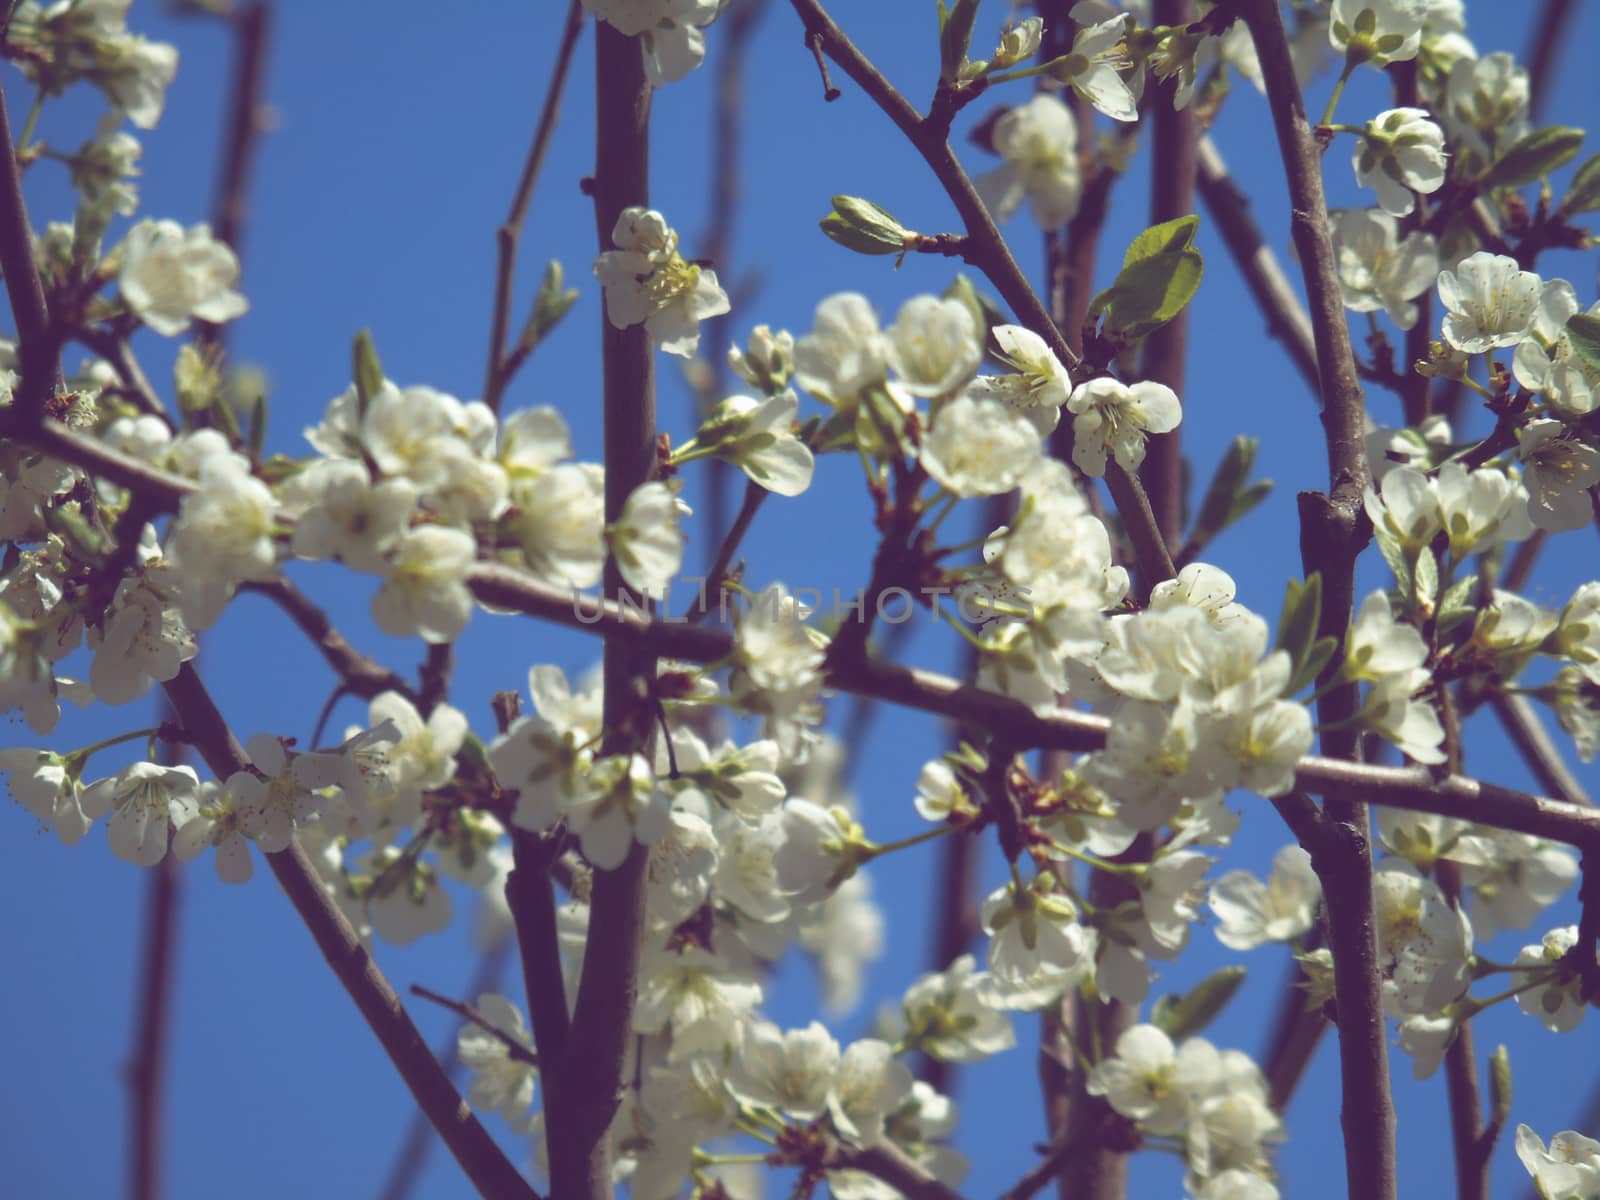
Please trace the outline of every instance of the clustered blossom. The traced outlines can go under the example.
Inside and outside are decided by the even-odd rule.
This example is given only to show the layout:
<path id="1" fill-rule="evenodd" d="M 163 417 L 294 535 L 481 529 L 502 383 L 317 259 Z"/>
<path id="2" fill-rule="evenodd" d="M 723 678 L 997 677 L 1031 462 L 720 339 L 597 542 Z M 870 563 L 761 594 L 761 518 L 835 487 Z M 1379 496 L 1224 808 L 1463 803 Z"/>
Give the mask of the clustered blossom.
<path id="1" fill-rule="evenodd" d="M 1185 1184 L 1197 1195 L 1209 1195 L 1221 1183 L 1227 1184 L 1217 1195 L 1277 1197 L 1268 1148 L 1284 1138 L 1283 1125 L 1269 1103 L 1265 1077 L 1248 1055 L 1236 1050 L 1220 1051 L 1203 1038 L 1190 1038 L 1177 1046 L 1158 1026 L 1145 1024 L 1132 1027 L 1119 1036 L 1114 1054 L 1101 1060 L 1091 1072 L 1086 1090 L 1105 1099 L 1116 1112 L 1136 1122 L 1149 1134 L 1182 1138 L 1188 1172 Z"/>
<path id="2" fill-rule="evenodd" d="M 653 664 L 630 722 L 608 721 L 603 681 L 538 664 L 492 739 L 423 685 L 380 692 L 335 746 L 258 733 L 225 780 L 145 760 L 105 767 L 103 750 L 171 732 L 141 730 L 69 753 L 20 746 L 0 751 L 9 792 L 35 822 L 77 845 L 102 821 L 112 854 L 142 866 L 205 854 L 225 883 L 251 879 L 254 855 L 302 850 L 361 938 L 403 945 L 448 927 L 464 886 L 505 926 L 513 835 L 559 850 L 570 885 L 555 919 L 557 985 L 572 1004 L 589 940 L 591 876 L 638 864 L 643 888 L 638 999 L 630 1019 L 630 1080 L 609 1134 L 619 1178 L 648 1200 L 705 1182 L 705 1145 L 746 1133 L 893 1149 L 948 1186 L 964 1177 L 953 1102 L 911 1074 L 908 1055 L 972 1064 L 1015 1047 L 1014 1017 L 1081 994 L 1138 1007 L 1205 918 L 1230 950 L 1291 945 L 1324 999 L 1329 954 L 1307 949 L 1324 897 L 1307 850 L 1285 846 L 1265 880 L 1244 869 L 1206 878 L 1240 823 L 1228 793 L 1287 794 L 1313 738 L 1304 647 L 1277 644 L 1223 569 L 1196 561 L 1137 595 L 1081 478 L 1140 469 L 1151 437 L 1177 429 L 1183 408 L 1167 386 L 1069 371 L 1042 332 L 1006 322 L 961 279 L 945 295 L 912 295 L 886 327 L 865 295 L 828 295 L 801 336 L 760 324 L 728 358 L 741 390 L 707 401 L 692 438 L 660 444 L 657 470 L 608 514 L 604 466 L 580 459 L 565 419 L 549 406 L 510 411 L 384 378 L 369 347 L 314 427 L 305 461 L 264 454 L 236 428 L 262 418 L 240 380 L 186 347 L 176 370 L 184 427 L 130 407 L 127 368 L 92 360 L 73 378 L 61 423 L 184 484 L 175 512 L 141 528 L 113 578 L 87 546 L 140 520 L 139 498 L 19 443 L 0 449 L 0 707 L 49 735 L 66 701 L 128 704 L 178 677 L 241 588 L 285 595 L 292 561 L 337 562 L 365 577 L 378 630 L 448 648 L 508 573 L 560 590 L 594 588 L 608 573 L 662 606 L 685 561 L 683 468 L 716 457 L 780 497 L 806 492 L 825 453 L 861 462 L 883 527 L 916 517 L 893 568 L 949 600 L 975 651 L 977 684 L 1046 714 L 1078 704 L 1108 720 L 1103 747 L 1041 773 L 1001 738 L 929 761 L 904 797 L 931 828 L 897 843 L 874 842 L 846 784 L 842 749 L 822 728 L 829 688 L 862 666 L 797 588 L 749 585 L 737 567 L 692 614 L 736 608 L 722 662 Z M 1453 680 L 1487 695 L 1520 689 L 1550 704 L 1586 758 L 1600 750 L 1600 583 L 1581 584 L 1558 613 L 1477 577 L 1511 542 L 1588 523 L 1600 474 L 1599 373 L 1573 319 L 1600 304 L 1487 250 L 1441 259 L 1451 236 L 1400 230 L 1450 175 L 1474 179 L 1528 127 L 1529 79 L 1508 55 L 1477 57 L 1449 0 L 1337 0 L 1297 34 L 1298 68 L 1328 39 L 1350 66 L 1418 60 L 1423 107 L 1388 110 L 1357 127 L 1356 172 L 1381 205 L 1332 217 L 1345 306 L 1414 328 L 1422 294 L 1438 287 L 1441 332 L 1423 372 L 1469 379 L 1483 355 L 1501 429 L 1483 454 L 1456 445 L 1444 420 L 1372 434 L 1366 511 L 1395 584 L 1357 605 L 1330 681 L 1360 689 L 1355 724 L 1430 767 L 1449 761 L 1442 698 Z M 1373 894 L 1382 1003 L 1418 1076 L 1430 1075 L 1476 1005 L 1477 944 L 1501 930 L 1535 930 L 1507 970 L 1518 1008 L 1556 1033 L 1575 1029 L 1587 1010 L 1580 926 L 1536 927 L 1580 875 L 1576 855 L 1542 839 L 1448 818 L 1381 812 Z M 133 216 L 139 143 L 118 124 L 154 125 L 177 55 L 125 31 L 126 0 L 23 1 L 9 31 L 23 68 L 48 95 L 87 78 L 118 106 L 70 163 L 80 211 L 38 240 L 41 275 L 116 283 L 113 318 L 169 336 L 243 315 L 236 256 L 205 227 L 144 218 L 102 262 L 98 243 L 114 215 Z M 982 900 L 983 949 L 913 981 L 870 1036 L 842 1045 L 821 1021 L 785 1030 L 762 1016 L 774 966 L 796 945 L 813 958 L 826 1008 L 849 1010 L 887 937 L 869 866 L 917 841 L 997 827 L 996 811 L 1015 816 L 1010 874 Z M 1160 1007 L 1086 1062 L 1087 1090 L 1146 1135 L 1175 1141 L 1195 1200 L 1273 1200 L 1280 1122 L 1253 1062 L 1181 1031 Z M 1134 15 L 1091 0 L 1073 7 L 1074 45 L 1047 71 L 1109 118 L 1131 122 L 1152 72 L 1184 107 L 1221 62 L 1260 82 L 1245 25 L 1143 29 Z M 714 271 L 686 260 L 660 212 L 627 208 L 593 267 L 613 328 L 642 327 L 659 350 L 692 359 L 703 320 L 730 310 Z M 999 221 L 1027 205 L 1053 230 L 1079 211 L 1085 169 L 1073 110 L 1048 91 L 1008 109 L 988 130 L 1001 164 L 976 183 Z M 527 1022 L 507 998 L 487 993 L 458 1041 L 471 1103 L 542 1145 L 546 1129 Z M 583 0 L 587 11 L 638 42 L 652 85 L 683 77 L 701 62 L 719 0 Z M 1523 1125 L 1517 1153 L 1548 1196 L 1600 1196 L 1600 1146 L 1572 1132 L 1545 1143 Z M 936 544 L 948 503 L 1010 496 L 1007 523 L 954 551 Z M 1006 29 L 992 61 L 961 66 L 966 82 L 1033 58 L 1045 32 L 1037 16 Z M 891 1195 L 865 1171 L 824 1164 L 814 1169 L 841 1200 Z M 1078 890 L 1071 863 L 1117 872 L 1123 886 L 1114 906 Z M 1074 470 L 1045 452 L 1064 411 L 1071 416 Z M 16 348 L 0 342 L 0 407 L 14 402 Z M 1555 666 L 1544 684 L 1517 683 L 1543 659 Z M 87 680 L 60 673 L 80 649 Z"/>

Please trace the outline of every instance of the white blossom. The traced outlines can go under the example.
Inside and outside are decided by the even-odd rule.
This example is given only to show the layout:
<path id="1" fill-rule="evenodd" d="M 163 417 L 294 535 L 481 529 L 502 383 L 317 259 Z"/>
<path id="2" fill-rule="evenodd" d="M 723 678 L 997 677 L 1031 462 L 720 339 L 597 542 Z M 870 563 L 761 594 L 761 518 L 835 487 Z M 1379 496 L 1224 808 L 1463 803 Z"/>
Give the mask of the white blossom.
<path id="1" fill-rule="evenodd" d="M 714 271 L 686 262 L 678 251 L 678 237 L 659 212 L 631 206 L 620 213 L 612 233 L 614 249 L 600 254 L 593 269 L 604 288 L 608 320 L 618 330 L 644 324 L 654 344 L 664 352 L 691 358 L 699 345 L 699 321 L 728 312 L 729 300 Z"/>
<path id="2" fill-rule="evenodd" d="M 1014 489 L 1040 455 L 1042 447 L 1037 427 L 1017 410 L 996 400 L 974 397 L 968 392 L 938 408 L 932 429 L 924 435 L 920 459 L 932 477 L 954 494 L 963 497 L 1000 494 Z"/>
<path id="3" fill-rule="evenodd" d="M 748 1103 L 773 1107 L 801 1120 L 815 1119 L 826 1109 L 840 1063 L 839 1045 L 819 1022 L 785 1033 L 769 1022 L 757 1021 L 746 1026 L 728 1069 L 728 1088 L 740 1099 Z"/>
<path id="4" fill-rule="evenodd" d="M 1100 377 L 1079 385 L 1072 393 L 1066 405 L 1075 416 L 1073 462 L 1087 474 L 1098 477 L 1104 474 L 1108 451 L 1125 471 L 1136 471 L 1144 460 L 1147 433 L 1166 433 L 1178 427 L 1182 413 L 1177 396 L 1165 385 L 1145 380 L 1127 385 L 1109 377 Z"/>
<path id="5" fill-rule="evenodd" d="M 525 1119 L 533 1102 L 537 1075 L 537 1069 L 523 1058 L 515 1056 L 503 1038 L 475 1024 L 469 1024 L 459 1031 L 456 1044 L 460 1060 L 472 1073 L 467 1095 L 469 1102 L 480 1111 L 495 1111 L 514 1125 Z M 477 998 L 476 1011 L 495 1029 L 522 1045 L 531 1057 L 532 1047 L 522 1013 L 514 1003 L 498 993 L 484 993 Z"/>
<path id="6" fill-rule="evenodd" d="M 1375 209 L 1355 209 L 1332 214 L 1332 230 L 1338 275 L 1345 306 L 1355 312 L 1384 311 L 1400 329 L 1411 330 L 1418 317 L 1418 307 L 1412 300 L 1432 288 L 1439 270 L 1437 240 L 1432 234 L 1410 232 L 1401 240 L 1396 219 L 1389 212 Z"/>
<path id="7" fill-rule="evenodd" d="M 209 225 L 199 224 L 186 231 L 177 222 L 144 220 L 130 230 L 121 249 L 121 264 L 118 276 L 119 290 L 132 311 L 151 329 L 166 336 L 175 336 L 187 330 L 194 319 L 215 323 L 226 322 L 242 315 L 248 308 L 248 301 L 234 289 L 239 273 L 238 259 L 226 244 L 213 239 Z"/>
<path id="8" fill-rule="evenodd" d="M 1413 192 L 1430 194 L 1442 187 L 1446 173 L 1446 157 L 1443 131 L 1428 116 L 1425 109 L 1397 108 L 1381 113 L 1367 123 L 1363 133 L 1357 138 L 1353 161 L 1358 184 L 1373 187 L 1384 212 L 1401 217 L 1412 212 L 1415 206 Z"/>
<path id="9" fill-rule="evenodd" d="M 1441 271 L 1438 280 L 1439 297 L 1448 311 L 1442 322 L 1443 337 L 1451 346 L 1466 353 L 1485 353 L 1497 348 L 1516 346 L 1529 336 L 1538 310 L 1543 287 L 1539 275 L 1522 270 L 1514 258 L 1480 251 L 1461 261 L 1454 270 Z"/>
<path id="10" fill-rule="evenodd" d="M 383 585 L 372 599 L 372 617 L 382 631 L 398 637 L 417 636 L 430 643 L 447 643 L 459 636 L 471 615 L 474 599 L 464 580 L 477 555 L 473 537 L 457 529 L 428 525 L 409 530 L 397 541 L 386 565 Z"/>
<path id="11" fill-rule="evenodd" d="M 976 178 L 973 182 L 998 223 L 1009 219 L 1027 199 L 1037 223 L 1048 230 L 1065 224 L 1077 212 L 1082 192 L 1082 179 L 1078 159 L 1076 122 L 1066 104 L 1048 93 L 1036 93 L 1031 99 L 1008 110 L 995 124 L 992 136 L 993 146 L 1004 161 L 1001 166 Z"/>
<path id="12" fill-rule="evenodd" d="M 114 778 L 102 780 L 88 788 L 82 796 L 82 811 L 93 820 L 109 813 L 108 831 L 110 848 L 118 857 L 141 866 L 153 866 L 166 856 L 170 833 L 196 814 L 199 780 L 192 767 L 166 767 L 146 762 L 135 762 Z"/>
<path id="13" fill-rule="evenodd" d="M 1332 46 L 1356 61 L 1368 61 L 1380 66 L 1390 62 L 1406 61 L 1416 57 L 1420 46 L 1425 10 L 1422 0 L 1333 0 L 1329 24 L 1329 39 Z"/>
<path id="14" fill-rule="evenodd" d="M 608 531 L 610 546 L 624 581 L 639 593 L 659 599 L 663 597 L 682 564 L 683 537 L 679 524 L 683 506 L 670 486 L 660 481 L 651 481 L 640 485 L 629 494 L 617 522 Z"/>
<path id="15" fill-rule="evenodd" d="M 1271 874 L 1265 884 L 1247 870 L 1232 871 L 1221 877 L 1211 888 L 1207 901 L 1219 920 L 1217 939 L 1233 950 L 1249 950 L 1270 941 L 1293 941 L 1311 930 L 1321 898 L 1321 884 L 1312 868 L 1309 853 L 1295 844 L 1280 849 L 1274 858 Z"/>

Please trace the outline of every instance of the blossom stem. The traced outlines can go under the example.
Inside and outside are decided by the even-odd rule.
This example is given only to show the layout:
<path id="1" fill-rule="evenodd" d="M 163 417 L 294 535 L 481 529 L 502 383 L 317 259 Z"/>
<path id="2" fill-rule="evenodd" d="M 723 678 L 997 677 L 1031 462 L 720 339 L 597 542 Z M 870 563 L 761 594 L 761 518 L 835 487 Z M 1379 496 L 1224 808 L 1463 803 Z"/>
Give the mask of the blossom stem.
<path id="1" fill-rule="evenodd" d="M 1114 874 L 1139 878 L 1146 872 L 1146 865 L 1139 863 L 1117 863 L 1076 849 L 1066 844 L 1051 839 L 1049 844 L 1054 849 L 1072 859 L 1098 870 Z"/>
<path id="2" fill-rule="evenodd" d="M 86 746 L 65 756 L 71 761 L 80 766 L 94 754 L 110 747 L 145 738 L 154 739 L 162 734 L 164 726 L 155 726 L 141 729 L 115 736 Z"/>
<path id="3" fill-rule="evenodd" d="M 1319 124 L 1323 128 L 1333 128 L 1332 123 L 1335 112 L 1346 84 L 1360 64 L 1354 57 L 1348 57 L 1340 76 L 1336 82 Z M 1362 132 L 1346 126 L 1341 128 L 1354 132 Z"/>
<path id="4" fill-rule="evenodd" d="M 35 130 L 39 118 L 41 114 L 45 98 L 44 91 L 41 89 L 36 91 L 34 99 L 27 114 L 16 145 L 16 152 L 19 158 L 26 156 L 29 143 Z"/>
<path id="5" fill-rule="evenodd" d="M 912 836 L 887 843 L 878 844 L 874 843 L 869 846 L 868 855 L 863 861 L 869 861 L 896 851 L 902 850 L 934 840 L 952 833 L 967 831 L 967 825 L 963 823 L 954 824 L 946 823 Z"/>

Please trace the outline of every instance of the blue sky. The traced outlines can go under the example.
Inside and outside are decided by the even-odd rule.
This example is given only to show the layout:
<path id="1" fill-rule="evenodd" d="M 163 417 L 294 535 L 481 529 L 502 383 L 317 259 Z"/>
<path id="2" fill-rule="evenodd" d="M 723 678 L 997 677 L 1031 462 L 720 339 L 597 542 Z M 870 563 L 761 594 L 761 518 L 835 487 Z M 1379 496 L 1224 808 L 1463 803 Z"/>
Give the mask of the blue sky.
<path id="1" fill-rule="evenodd" d="M 300 431 L 348 381 L 350 337 L 370 327 L 390 377 L 476 398 L 483 376 L 495 241 L 545 86 L 565 3 L 323 4 L 292 0 L 279 4 L 267 86 L 275 122 L 261 149 L 244 252 L 244 286 L 253 308 L 231 333 L 237 359 L 263 365 L 271 380 L 271 449 L 303 453 Z M 270 877 L 223 888 L 205 860 L 184 872 L 166 1166 L 170 1196 L 270 1197 L 291 1189 L 360 1195 L 375 1190 L 411 1109 L 404 1089 Z M 0 831 L 0 867 L 15 915 L 0 934 L 0 958 L 15 965 L 0 999 L 0 1071 L 11 1097 L 0 1138 L 10 1194 L 33 1197 L 108 1195 L 123 1185 L 124 1085 L 145 875 L 110 855 L 101 830 L 69 849 L 13 808 Z M 815 227 L 835 192 L 868 196 L 925 233 L 953 229 L 955 214 L 920 160 L 854 87 L 828 106 L 791 9 L 774 2 L 754 38 L 744 121 L 744 202 L 725 282 L 737 284 L 736 337 L 760 321 L 804 333 L 816 302 L 836 290 L 864 291 L 888 320 L 904 299 L 949 283 L 949 261 L 861 259 L 824 240 Z M 1183 434 L 1202 480 L 1238 432 L 1262 438 L 1258 472 L 1279 482 L 1270 502 L 1207 555 L 1239 579 L 1241 601 L 1275 616 L 1285 577 L 1298 572 L 1293 493 L 1325 482 L 1315 404 L 1266 329 L 1202 215 L 1207 274 L 1194 309 Z M 573 426 L 581 455 L 599 457 L 598 290 L 590 280 L 594 217 L 577 183 L 592 168 L 593 43 L 585 37 L 523 240 L 518 310 L 530 300 L 544 259 L 561 257 L 581 300 L 507 394 L 506 409 L 554 403 Z M 208 218 L 230 48 L 213 24 L 173 21 L 149 3 L 134 6 L 133 27 L 179 46 L 183 57 L 161 126 L 143 140 L 142 212 L 188 223 Z M 247 597 L 204 640 L 203 669 L 240 738 L 264 730 L 305 738 L 331 681 L 315 654 L 266 602 Z M 867 500 L 853 461 L 825 460 L 810 494 L 764 507 L 748 544 L 749 576 L 854 592 L 866 579 L 872 547 Z M 961 1145 L 973 1158 L 972 1195 L 997 1192 L 1033 1161 L 1029 1146 L 1045 1137 L 1035 1085 L 1032 1021 L 1021 1020 L 1022 1050 L 960 1074 Z M 1597 1018 L 1561 1041 L 1521 1014 L 1497 1011 L 1479 1025 L 1479 1051 L 1508 1043 L 1518 1079 L 1515 1115 L 1547 1136 L 1572 1124 L 1597 1060 Z M 706 221 L 712 68 L 656 95 L 651 195 L 693 251 Z M 598 651 L 584 636 L 478 613 L 462 646 L 453 700 L 484 731 L 491 691 L 521 687 L 535 662 L 582 671 Z M 922 715 L 882 712 L 853 782 L 868 831 L 882 841 L 917 831 L 913 780 L 948 734 Z M 868 1003 L 832 1025 L 842 1038 L 862 1033 L 874 1008 L 925 969 L 932 850 L 911 851 L 873 868 L 874 888 L 889 923 L 888 953 L 871 971 Z M 1290 1140 L 1279 1158 L 1289 1196 L 1343 1195 L 1336 1062 L 1328 1041 L 1288 1115 Z M 930 95 L 938 61 L 931 2 L 835 5 L 843 26 L 916 103 Z M 1265 103 L 1240 86 L 1214 134 L 1271 242 L 1287 260 L 1287 205 Z M 1439 1195 L 1448 1154 L 1442 1079 L 1415 1086 L 1397 1053 L 1402 1194 Z M 448 934 L 378 956 L 394 984 L 460 993 L 477 960 L 465 918 Z M 376 632 L 365 614 L 369 591 L 334 568 L 303 567 L 296 575 L 360 645 L 409 672 L 419 650 Z M 1208 1037 L 1256 1051 L 1287 962 L 1281 951 L 1246 956 L 1251 981 Z M 1577 119 L 1596 111 L 1600 90 L 1579 48 L 1600 45 L 1600 6 L 1578 5 L 1549 114 Z M 1594 542 L 1582 531 L 1556 544 L 1530 593 L 1553 607 L 1594 570 Z M 1217 869 L 1265 865 L 1288 832 L 1260 800 L 1239 796 L 1244 831 Z M 1104 244 L 1107 277 L 1147 210 L 1148 167 L 1143 157 L 1117 188 Z M 1471 1 L 1468 26 L 1480 49 L 1523 50 L 1527 6 Z M 808 966 L 787 961 L 772 982 L 770 1013 L 786 1024 L 810 1019 L 816 994 Z M 148 722 L 140 705 L 118 712 L 69 715 L 50 744 L 67 749 Z M 1492 723 L 1471 728 L 1469 768 L 1500 783 L 1527 783 Z M 1203 928 L 1155 990 L 1180 990 L 1233 956 Z M 46 109 L 41 136 L 68 150 L 88 136 L 97 108 L 80 95 Z M 43 162 L 26 181 L 34 226 L 71 212 L 63 171 Z M 950 670 L 961 650 L 949 632 L 923 625 L 902 653 L 917 664 Z M 662 359 L 661 425 L 681 442 L 693 429 L 674 360 Z M 446 1154 L 434 1153 L 416 1197 L 459 1197 L 465 1185 Z M 1386 106 L 1379 79 L 1357 77 L 1339 110 L 1349 120 Z M 1332 203 L 1361 204 L 1342 144 L 1326 158 Z M 172 343 L 144 334 L 137 347 L 159 389 L 169 393 Z M 1178 1195 L 1176 1163 L 1139 1163 L 1138 1194 Z M 1594 256 L 1550 258 L 1586 302 L 1595 296 Z M 1021 216 L 1007 230 L 1027 271 L 1039 275 L 1038 234 Z M 1495 1195 L 1520 1187 L 1524 1175 L 1505 1141 L 1495 1162 Z M 452 1024 L 419 1001 L 416 1020 L 435 1043 Z M 16 70 L 2 72 L 14 121 L 29 98 Z M 1378 392 L 1368 398 L 1379 422 L 1397 422 L 1397 402 Z M 1364 588 L 1384 584 L 1374 552 L 1363 561 Z M 1515 933 L 1489 947 L 1503 961 L 1525 940 Z M 980 28 L 985 41 L 1005 6 L 991 3 Z M 334 724 L 362 720 L 359 705 L 344 704 Z M 11 726 L 0 741 L 26 743 L 26 728 Z M 990 165 L 963 141 L 972 169 Z"/>

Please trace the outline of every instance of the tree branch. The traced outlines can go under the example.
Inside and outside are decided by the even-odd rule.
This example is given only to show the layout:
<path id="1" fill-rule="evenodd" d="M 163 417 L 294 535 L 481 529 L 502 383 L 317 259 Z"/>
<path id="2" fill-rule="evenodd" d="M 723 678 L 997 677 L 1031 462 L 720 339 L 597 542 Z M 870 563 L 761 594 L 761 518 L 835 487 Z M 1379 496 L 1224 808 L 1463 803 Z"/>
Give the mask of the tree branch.
<path id="1" fill-rule="evenodd" d="M 559 1196 L 600 1200 L 611 1195 L 609 1128 L 618 1105 L 637 989 L 648 852 L 635 842 L 620 867 L 595 872 L 590 912 L 590 937 L 586 947 L 566 1053 L 562 1056 L 559 1093 L 547 1095 L 552 1191 Z M 650 90 L 639 42 L 604 23 L 596 24 L 597 157 L 593 192 L 600 249 L 608 249 L 617 218 L 626 207 L 648 204 Z M 653 344 L 643 324 L 618 330 L 602 315 L 606 519 L 616 521 L 632 489 L 652 477 L 655 467 L 655 404 Z M 647 647 L 627 639 L 607 638 L 603 655 L 604 697 L 602 754 L 650 753 L 653 733 L 649 702 L 654 683 L 655 658 Z M 623 596 L 627 590 L 614 556 L 608 556 L 602 583 L 606 596 Z"/>
<path id="2" fill-rule="evenodd" d="M 12 406 L 23 425 L 44 424 L 46 404 L 59 381 L 60 336 L 51 323 L 42 286 L 33 258 L 33 241 L 21 187 L 21 178 L 3 92 L 0 88 L 0 183 L 0 270 L 4 275 L 16 328 L 21 379 L 14 393 Z"/>
<path id="3" fill-rule="evenodd" d="M 1269 335 L 1281 341 L 1291 361 L 1316 394 L 1321 394 L 1314 333 L 1310 319 L 1274 253 L 1249 213 L 1249 199 L 1234 181 L 1212 139 L 1203 136 L 1198 147 L 1198 188 L 1207 210 L 1265 319 Z"/>
<path id="4" fill-rule="evenodd" d="M 482 1196 L 496 1200 L 538 1198 L 462 1100 L 406 1012 L 401 1001 L 346 918 L 327 893 L 319 876 L 296 841 L 285 850 L 265 855 L 271 869 L 314 938 L 326 960 L 385 1049 L 416 1100 Z M 163 687 L 190 740 L 216 778 L 223 779 L 251 765 L 190 663 Z"/>
<path id="5" fill-rule="evenodd" d="M 230 103 L 223 152 L 220 159 L 215 202 L 214 233 L 217 239 L 229 245 L 241 259 L 249 192 L 249 175 L 261 131 L 266 49 L 271 17 L 270 4 L 261 0 L 227 12 L 226 19 L 233 37 L 235 52 Z M 221 347 L 225 342 L 227 325 L 199 321 L 197 341 L 201 347 Z"/>
<path id="6" fill-rule="evenodd" d="M 470 1024 L 488 1033 L 495 1038 L 506 1048 L 508 1057 L 515 1061 L 537 1068 L 540 1062 L 538 1055 L 520 1040 L 488 1019 L 471 1003 L 455 1000 L 417 984 L 412 984 L 409 990 L 412 994 L 440 1006 L 457 1015 Z"/>
<path id="7" fill-rule="evenodd" d="M 1292 65 L 1280 8 L 1275 0 L 1242 0 L 1239 6 L 1256 46 L 1288 184 L 1293 237 L 1304 274 L 1314 335 L 1329 472 L 1329 494 L 1301 493 L 1301 553 L 1306 573 L 1321 575 L 1324 599 L 1319 634 L 1342 640 L 1352 614 L 1355 561 L 1370 534 L 1360 504 L 1369 479 L 1364 449 L 1365 411 L 1332 248 L 1320 167 L 1321 154 L 1310 128 Z M 1308 848 L 1326 895 L 1339 1022 L 1347 1178 L 1351 1200 L 1393 1200 L 1396 1195 L 1395 1122 L 1389 1086 L 1386 1035 L 1375 946 L 1376 923 L 1366 809 L 1356 796 L 1336 787 L 1327 797 L 1319 835 Z M 1317 703 L 1324 751 L 1338 759 L 1359 760 L 1359 741 L 1354 722 L 1360 699 L 1354 683 L 1329 688 Z M 1318 683 L 1332 683 L 1343 656 L 1336 652 Z"/>
<path id="8" fill-rule="evenodd" d="M 279 607 L 312 643 L 349 693 L 368 699 L 387 691 L 397 692 L 415 704 L 421 705 L 419 694 L 398 674 L 357 651 L 334 625 L 327 613 L 313 602 L 286 577 L 262 581 L 247 581 L 239 585 L 239 592 L 261 594 Z"/>
<path id="9" fill-rule="evenodd" d="M 433 1144 L 431 1126 L 426 1115 L 419 1110 L 410 1118 L 392 1164 L 378 1193 L 378 1200 L 407 1200 L 416 1185 Z M 497 991 L 512 941 L 509 935 L 501 935 L 485 951 L 466 989 L 466 995 L 478 996 L 486 992 Z M 457 1036 L 452 1032 L 435 1051 L 447 1077 L 454 1077 L 459 1066 L 459 1050 Z"/>
<path id="10" fill-rule="evenodd" d="M 565 84 L 584 19 L 582 0 L 570 0 L 561 38 L 532 141 L 506 219 L 496 232 L 497 262 L 488 356 L 482 400 L 492 411 L 499 412 L 505 386 L 509 381 L 506 347 L 508 339 L 518 245 L 534 189 L 554 129 Z"/>
<path id="11" fill-rule="evenodd" d="M 140 981 L 134 1027 L 133 1051 L 127 1074 L 130 1093 L 130 1197 L 134 1200 L 156 1200 L 161 1194 L 161 1158 L 168 1037 L 170 1033 L 180 866 L 170 852 L 151 870 L 146 888 L 145 933 L 140 955 Z"/>

